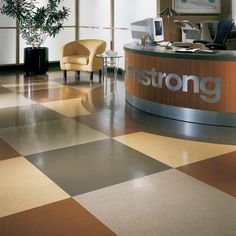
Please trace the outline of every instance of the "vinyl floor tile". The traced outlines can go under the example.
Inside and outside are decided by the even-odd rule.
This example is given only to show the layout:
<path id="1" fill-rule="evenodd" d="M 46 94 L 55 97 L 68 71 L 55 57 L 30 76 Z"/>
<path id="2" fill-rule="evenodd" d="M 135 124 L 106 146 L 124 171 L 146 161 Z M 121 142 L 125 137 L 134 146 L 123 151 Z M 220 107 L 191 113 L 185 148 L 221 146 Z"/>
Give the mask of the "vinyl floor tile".
<path id="1" fill-rule="evenodd" d="M 2 108 L 0 111 L 0 129 L 9 127 L 13 126 L 17 126 L 31 123 L 35 123 L 41 121 L 55 120 L 65 118 L 65 117 L 59 114 L 58 113 L 46 108 L 43 106 L 39 104 L 31 104 L 33 105 L 14 107 L 6 108 Z"/>
<path id="2" fill-rule="evenodd" d="M 10 236 L 60 236 L 58 235 L 65 236 L 114 236 L 115 234 L 93 216 L 76 202 L 72 199 L 67 199 L 61 201 L 39 207 L 9 216 L 0 219 L 0 229 L 1 235 Z"/>
<path id="3" fill-rule="evenodd" d="M 119 235 L 124 236 L 128 236 L 132 235 L 139 236 L 147 235 L 150 236 L 167 236 L 186 235 L 197 236 L 201 235 L 214 236 L 230 236 L 235 235 L 236 229 L 235 219 L 236 213 L 236 203 L 235 198 L 178 171 L 173 169 L 162 172 L 119 184 L 81 195 L 75 197 L 76 200 L 96 217 L 108 226 L 112 230 Z"/>
<path id="4" fill-rule="evenodd" d="M 121 111 L 122 109 L 124 112 L 125 104 L 125 92 L 124 83 L 121 81 L 116 80 L 118 81 L 116 83 L 112 82 L 107 84 L 107 83 L 100 87 L 96 87 L 93 89 L 87 92 L 88 101 L 87 104 L 85 102 L 84 104 L 88 110 L 92 111 L 90 112 L 111 111 L 115 114 Z"/>
<path id="5" fill-rule="evenodd" d="M 172 167 L 178 167 L 195 162 L 211 158 L 220 155 L 231 152 L 236 150 L 236 145 L 231 145 L 215 144 L 179 139 L 172 138 L 151 134 L 143 132 L 137 132 L 139 133 L 130 134 L 122 136 L 116 137 L 114 139 L 126 145 L 168 165 Z"/>
<path id="6" fill-rule="evenodd" d="M 17 151 L 23 156 L 55 149 L 71 146 L 84 143 L 91 142 L 109 138 L 103 134 L 92 129 L 71 119 L 62 119 L 58 120 L 43 121 L 36 123 L 19 126 L 0 129 L 0 137 L 2 138 L 12 146 Z"/>
<path id="7" fill-rule="evenodd" d="M 68 193 L 72 196 L 91 191 L 125 181 L 168 169 L 169 167 L 149 157 L 113 140 L 109 139 L 107 140 L 99 141 L 52 151 L 31 155 L 26 157 L 31 163 L 35 165 L 44 173 Z"/>
<path id="8" fill-rule="evenodd" d="M 35 102 L 29 99 L 24 97 L 24 96 L 13 93 L 2 93 L 4 94 L 0 94 L 0 108 L 16 107 L 21 106 L 35 104 Z"/>
<path id="9" fill-rule="evenodd" d="M 195 163 L 180 167 L 180 168 L 177 169 L 200 180 L 225 192 L 232 195 L 232 196 L 236 197 L 236 152 L 232 152 L 221 156 Z"/>
<path id="10" fill-rule="evenodd" d="M 66 84 L 70 87 L 78 90 L 82 92 L 88 94 L 86 93 L 90 93 L 90 92 L 99 88 L 100 88 L 101 90 L 103 85 L 101 83 L 97 83 L 89 84 L 91 83 L 87 80 L 81 81 L 83 80 L 78 81 L 74 80 Z"/>
<path id="11" fill-rule="evenodd" d="M 15 150 L 8 144 L 3 140 L 0 137 L 0 161 L 3 160 L 16 157 L 20 157 L 20 154 Z"/>
<path id="12" fill-rule="evenodd" d="M 124 109 L 120 109 L 115 111 L 106 109 L 108 110 L 93 113 L 89 116 L 81 116 L 77 118 L 76 118 L 79 122 L 89 126 L 111 137 L 113 137 L 127 134 L 137 132 L 145 128 L 144 127 L 144 126 L 130 117 L 125 111 Z"/>
<path id="13" fill-rule="evenodd" d="M 8 89 L 1 86 L 0 87 L 0 94 L 7 93 L 13 92 L 12 91 Z"/>
<path id="14" fill-rule="evenodd" d="M 0 184 L 0 217 L 13 214 L 22 211 L 57 201 L 68 198 L 70 196 L 66 193 L 35 167 L 24 158 L 22 157 L 16 158 L 0 161 L 0 175 L 1 179 Z"/>
<path id="15" fill-rule="evenodd" d="M 63 115 L 67 117 L 71 118 L 79 116 L 89 115 L 90 114 L 83 106 L 81 102 L 81 98 L 72 98 L 74 99 L 63 100 L 50 102 L 42 103 L 41 104 L 46 107 Z"/>
<path id="16" fill-rule="evenodd" d="M 40 102 L 47 102 L 59 100 L 64 100 L 68 99 L 82 97 L 86 95 L 82 92 L 79 92 L 81 91 L 69 87 L 63 86 L 64 87 L 41 90 L 32 91 L 32 93 L 28 93 L 27 91 L 21 94 L 35 101 Z"/>
<path id="17" fill-rule="evenodd" d="M 16 81 L 19 81 L 21 76 L 22 79 L 22 77 L 18 72 L 14 71 L 12 74 L 12 70 L 11 72 L 1 72 L 0 77 L 0 85 L 9 84 L 16 83 Z M 20 73 L 21 74 L 23 73 Z"/>
<path id="18" fill-rule="evenodd" d="M 31 93 L 34 91 L 41 90 L 45 90 L 53 88 L 59 88 L 64 86 L 56 82 L 46 81 L 36 81 L 38 80 L 32 81 L 28 80 L 26 81 L 17 83 L 9 84 L 3 84 L 2 86 L 7 88 L 13 91 L 14 92 L 22 93 L 27 92 L 30 94 Z"/>

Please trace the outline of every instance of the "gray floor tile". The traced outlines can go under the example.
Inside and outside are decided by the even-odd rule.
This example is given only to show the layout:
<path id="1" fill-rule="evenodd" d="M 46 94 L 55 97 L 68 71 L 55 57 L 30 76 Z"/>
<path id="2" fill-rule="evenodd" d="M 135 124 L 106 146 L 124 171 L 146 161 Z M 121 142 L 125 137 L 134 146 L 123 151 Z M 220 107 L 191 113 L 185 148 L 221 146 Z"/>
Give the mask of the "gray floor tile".
<path id="1" fill-rule="evenodd" d="M 108 186 L 126 181 L 150 174 L 169 169 L 169 167 L 143 154 L 115 141 L 109 139 L 62 149 L 28 156 L 26 158 L 35 165 L 62 188 L 72 196 Z"/>
<path id="2" fill-rule="evenodd" d="M 13 126 L 17 126 L 31 123 L 35 123 L 41 121 L 53 120 L 65 118 L 65 117 L 51 110 L 46 108 L 43 106 L 39 104 L 32 104 L 34 105 L 26 106 L 14 107 L 8 108 L 4 108 L 0 110 L 0 129 Z"/>
<path id="3" fill-rule="evenodd" d="M 236 203 L 235 198 L 180 172 L 172 169 L 166 171 L 130 181 L 74 197 L 77 201 L 111 229 L 120 236 L 128 236 L 132 235 L 139 236 L 167 236 L 187 235 L 196 236 L 231 236 L 236 235 Z"/>
<path id="4" fill-rule="evenodd" d="M 75 145 L 105 139 L 108 137 L 101 133 L 75 121 L 71 119 L 61 119 L 59 120 L 55 120 L 40 122 L 32 124 L 0 129 L 0 137 L 2 138 L 12 146 L 17 151 L 23 156 L 46 151 Z"/>

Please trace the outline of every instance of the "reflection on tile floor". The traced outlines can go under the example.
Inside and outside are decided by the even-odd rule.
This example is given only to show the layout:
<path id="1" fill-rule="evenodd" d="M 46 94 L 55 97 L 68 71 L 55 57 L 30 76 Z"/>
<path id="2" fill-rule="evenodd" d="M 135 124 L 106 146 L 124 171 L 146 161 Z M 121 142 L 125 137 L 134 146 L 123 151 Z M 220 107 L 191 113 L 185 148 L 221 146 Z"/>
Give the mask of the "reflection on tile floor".
<path id="1" fill-rule="evenodd" d="M 4 93 L 0 94 L 0 109 L 3 108 L 15 107 L 28 105 L 35 104 L 35 102 L 29 99 L 24 97 L 24 96 L 13 93 Z"/>
<path id="2" fill-rule="evenodd" d="M 50 109 L 63 115 L 67 117 L 73 118 L 74 117 L 89 115 L 90 114 L 83 106 L 81 102 L 81 98 L 73 98 L 73 99 L 54 101 L 50 102 L 42 103 L 42 105 Z"/>
<path id="3" fill-rule="evenodd" d="M 81 97 L 85 96 L 85 94 L 79 90 L 64 86 L 63 86 L 59 88 L 48 89 L 38 90 L 34 90 L 34 91 L 29 93 L 28 91 L 20 94 L 22 94 L 26 97 L 30 98 L 32 100 L 39 102 L 47 102 L 60 100 L 64 100 L 68 99 Z"/>
<path id="4" fill-rule="evenodd" d="M 77 80 L 74 72 L 68 73 L 68 83 L 64 85 L 62 71 L 53 71 L 45 75 L 24 77 L 23 73 L 0 72 L 0 218 L 0 234 L 25 236 L 40 235 L 129 235 L 235 235 L 236 195 L 235 157 L 236 149 L 236 128 L 201 125 L 162 118 L 142 112 L 125 103 L 124 81 L 121 74 L 116 82 L 109 77 L 105 84 L 98 83 L 98 74 L 94 74 L 94 84 L 89 84 L 89 73 L 81 73 L 81 80 Z"/>
<path id="5" fill-rule="evenodd" d="M 108 137 L 103 134 L 71 119 L 62 119 L 58 120 L 54 120 L 46 121 L 30 124 L 0 129 L 0 137 L 6 141 L 17 151 L 23 156 L 50 150 L 81 144 L 94 141 L 106 139 Z"/>
<path id="6" fill-rule="evenodd" d="M 65 117 L 39 104 L 33 104 L 31 105 L 25 106 L 13 107 L 1 109 L 0 122 L 0 128 L 4 128 L 17 126 L 27 124 L 38 123 L 36 122 L 61 119 L 65 118 Z"/>

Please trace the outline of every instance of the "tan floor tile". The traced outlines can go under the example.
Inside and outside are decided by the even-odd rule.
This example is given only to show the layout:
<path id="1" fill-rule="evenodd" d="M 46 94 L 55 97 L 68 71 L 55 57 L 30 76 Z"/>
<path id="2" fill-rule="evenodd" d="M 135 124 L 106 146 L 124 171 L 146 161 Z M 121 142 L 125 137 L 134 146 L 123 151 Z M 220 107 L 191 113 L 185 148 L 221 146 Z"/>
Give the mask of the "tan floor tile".
<path id="1" fill-rule="evenodd" d="M 168 165 L 172 167 L 179 167 L 191 163 L 203 160 L 220 155 L 231 152 L 236 150 L 236 146 L 229 145 L 215 144 L 184 140 L 182 139 L 171 138 L 142 132 L 137 133 L 121 136 L 114 138 L 116 140 L 147 155 Z"/>
<path id="2" fill-rule="evenodd" d="M 80 98 L 76 98 L 72 99 L 64 100 L 50 102 L 42 103 L 42 105 L 65 116 L 70 118 L 79 116 L 88 115 L 90 114 L 83 106 L 81 102 L 83 100 Z"/>
<path id="3" fill-rule="evenodd" d="M 40 206 L 57 201 L 65 199 L 71 197 L 66 193 L 59 187 L 41 172 L 35 167 L 22 157 L 12 159 L 6 160 L 0 162 L 0 190 L 0 217 L 12 214 L 29 209 Z"/>

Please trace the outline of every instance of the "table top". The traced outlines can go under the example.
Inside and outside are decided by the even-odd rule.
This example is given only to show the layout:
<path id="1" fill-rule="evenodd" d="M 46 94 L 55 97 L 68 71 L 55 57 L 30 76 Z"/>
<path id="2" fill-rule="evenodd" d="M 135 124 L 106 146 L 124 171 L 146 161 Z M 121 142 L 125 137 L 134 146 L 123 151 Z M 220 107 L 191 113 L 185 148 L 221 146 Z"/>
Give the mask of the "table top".
<path id="1" fill-rule="evenodd" d="M 122 56 L 123 55 L 118 55 L 118 52 L 117 54 L 113 53 L 115 54 L 109 53 L 103 52 L 105 53 L 100 54 L 96 54 L 96 57 L 103 58 L 121 58 Z"/>

